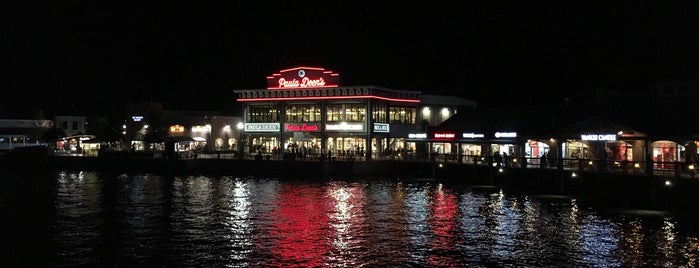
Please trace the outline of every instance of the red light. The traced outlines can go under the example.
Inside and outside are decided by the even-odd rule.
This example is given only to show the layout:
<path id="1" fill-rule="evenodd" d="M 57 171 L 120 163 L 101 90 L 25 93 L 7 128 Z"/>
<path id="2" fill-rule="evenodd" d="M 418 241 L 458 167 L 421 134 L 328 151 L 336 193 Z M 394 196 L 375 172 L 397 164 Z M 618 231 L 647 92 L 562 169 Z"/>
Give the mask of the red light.
<path id="1" fill-rule="evenodd" d="M 359 99 L 363 98 L 378 99 L 395 102 L 419 103 L 419 100 L 411 99 L 403 99 L 389 98 L 370 95 L 360 95 L 356 96 L 336 96 L 314 97 L 298 97 L 276 98 L 257 98 L 239 99 L 236 101 L 243 102 L 268 101 L 282 101 L 303 100 L 317 100 L 340 99 Z"/>

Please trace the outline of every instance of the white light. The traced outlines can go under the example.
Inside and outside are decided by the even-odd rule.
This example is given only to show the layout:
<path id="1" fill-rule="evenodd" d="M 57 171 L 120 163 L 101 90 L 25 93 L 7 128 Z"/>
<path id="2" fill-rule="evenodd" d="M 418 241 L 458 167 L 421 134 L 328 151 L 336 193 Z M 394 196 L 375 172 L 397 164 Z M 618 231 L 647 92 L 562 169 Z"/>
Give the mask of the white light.
<path id="1" fill-rule="evenodd" d="M 240 130 L 244 128 L 244 124 L 241 122 L 240 122 L 236 125 L 237 129 L 238 129 Z"/>
<path id="2" fill-rule="evenodd" d="M 448 117 L 450 113 L 449 108 L 443 108 L 441 111 L 442 116 L 444 117 Z"/>
<path id="3" fill-rule="evenodd" d="M 576 178 L 577 176 L 578 175 L 574 172 L 572 172 L 571 176 L 572 178 Z"/>
<path id="4" fill-rule="evenodd" d="M 422 111 L 424 117 L 429 117 L 430 115 L 430 108 L 428 107 L 424 107 Z"/>
<path id="5" fill-rule="evenodd" d="M 146 129 L 150 128 L 149 127 L 148 123 L 147 125 L 146 123 L 143 128 Z"/>
<path id="6" fill-rule="evenodd" d="M 231 130 L 231 126 L 229 125 L 225 125 L 223 128 L 223 130 L 227 132 Z"/>
<path id="7" fill-rule="evenodd" d="M 438 166 L 441 168 L 443 167 L 443 164 L 440 163 Z"/>
<path id="8" fill-rule="evenodd" d="M 671 184 L 672 184 L 670 180 L 666 180 L 665 183 L 666 186 L 671 186 Z"/>
<path id="9" fill-rule="evenodd" d="M 498 172 L 501 173 L 503 173 L 505 171 L 501 168 L 499 168 Z"/>
<path id="10" fill-rule="evenodd" d="M 125 129 L 128 127 L 124 124 L 123 126 L 122 124 L 122 128 Z"/>

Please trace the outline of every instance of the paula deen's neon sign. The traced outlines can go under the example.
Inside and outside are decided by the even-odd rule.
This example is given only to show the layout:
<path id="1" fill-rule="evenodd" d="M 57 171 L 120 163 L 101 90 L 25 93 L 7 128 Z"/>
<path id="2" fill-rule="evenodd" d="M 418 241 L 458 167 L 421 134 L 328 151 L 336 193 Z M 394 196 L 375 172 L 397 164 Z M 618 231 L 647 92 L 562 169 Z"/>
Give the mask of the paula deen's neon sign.
<path id="1" fill-rule="evenodd" d="M 268 89 L 286 89 L 309 88 L 321 88 L 338 87 L 339 81 L 339 75 L 323 68 L 311 67 L 295 67 L 297 68 L 286 69 L 267 77 L 268 85 Z"/>
<path id="2" fill-rule="evenodd" d="M 295 88 L 316 87 L 322 87 L 326 85 L 325 81 L 322 77 L 317 79 L 311 79 L 307 77 L 303 77 L 300 81 L 296 79 L 293 79 L 289 81 L 284 78 L 279 78 L 278 83 L 280 88 Z"/>

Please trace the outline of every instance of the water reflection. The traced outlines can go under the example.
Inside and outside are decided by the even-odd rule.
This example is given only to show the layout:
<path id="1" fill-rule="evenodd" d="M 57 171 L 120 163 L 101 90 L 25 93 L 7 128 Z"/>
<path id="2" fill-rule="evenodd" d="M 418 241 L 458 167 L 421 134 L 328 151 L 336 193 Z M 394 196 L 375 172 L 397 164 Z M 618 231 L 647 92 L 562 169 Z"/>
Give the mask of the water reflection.
<path id="1" fill-rule="evenodd" d="M 572 197 L 509 194 L 498 189 L 450 185 L 437 182 L 404 182 L 385 180 L 329 181 L 287 181 L 275 179 L 197 176 L 159 176 L 147 174 L 112 174 L 88 172 L 58 172 L 33 181 L 47 181 L 46 192 L 50 197 L 46 203 L 40 199 L 26 199 L 27 193 L 36 194 L 40 191 L 26 191 L 27 184 L 1 182 L 3 196 L 1 209 L 3 250 L 13 253 L 5 259 L 13 266 L 200 266 L 210 267 L 291 266 L 315 267 L 396 266 L 432 267 L 496 266 L 555 267 L 695 267 L 699 253 L 699 246 L 694 221 L 685 217 L 660 213 L 612 212 L 583 207 Z M 21 243 L 30 243 L 28 247 L 15 246 Z"/>

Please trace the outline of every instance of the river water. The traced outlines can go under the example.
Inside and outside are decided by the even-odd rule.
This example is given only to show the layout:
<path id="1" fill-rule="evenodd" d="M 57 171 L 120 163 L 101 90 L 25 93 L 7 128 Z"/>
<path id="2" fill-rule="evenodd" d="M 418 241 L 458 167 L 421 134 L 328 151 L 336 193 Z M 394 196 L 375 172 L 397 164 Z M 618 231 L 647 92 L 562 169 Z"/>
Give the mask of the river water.
<path id="1" fill-rule="evenodd" d="M 150 174 L 127 174 L 64 171 L 44 173 L 2 172 L 0 176 L 0 248 L 3 267 L 49 266 L 230 267 L 494 267 L 694 267 L 699 257 L 698 221 L 693 217 L 658 211 L 631 211 L 587 206 L 584 201 L 568 196 L 550 196 L 503 192 L 500 188 L 449 184 L 433 181 L 410 181 L 391 179 L 314 180 L 310 179 L 242 178 L 223 176 L 165 176 Z"/>

